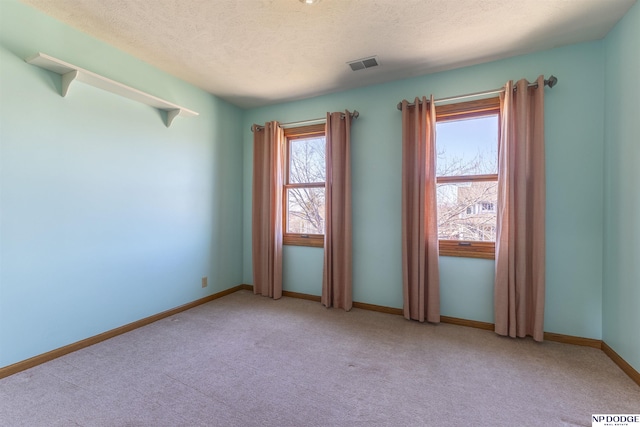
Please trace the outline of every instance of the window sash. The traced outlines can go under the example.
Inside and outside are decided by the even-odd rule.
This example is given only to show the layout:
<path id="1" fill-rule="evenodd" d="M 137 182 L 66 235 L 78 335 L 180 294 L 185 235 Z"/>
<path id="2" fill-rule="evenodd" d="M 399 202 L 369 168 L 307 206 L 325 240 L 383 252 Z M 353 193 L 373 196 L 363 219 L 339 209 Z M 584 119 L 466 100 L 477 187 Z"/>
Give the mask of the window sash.
<path id="1" fill-rule="evenodd" d="M 439 240 L 439 256 L 466 257 L 488 259 L 495 259 L 495 242 L 479 241 L 442 240 Z"/>
<path id="2" fill-rule="evenodd" d="M 326 137 L 325 132 L 325 124 L 318 124 L 302 127 L 285 129 L 285 183 L 283 186 L 282 210 L 283 220 L 283 244 L 288 245 L 318 247 L 324 247 L 324 234 L 288 233 L 288 194 L 290 189 L 301 188 L 325 188 L 325 182 L 317 182 L 291 183 L 290 175 L 291 153 L 291 142 L 297 139 L 306 139 L 316 137 Z M 329 160 L 325 158 L 325 162 Z"/>
<path id="3" fill-rule="evenodd" d="M 289 219 L 289 191 L 297 189 L 320 189 L 325 190 L 325 184 L 308 184 L 304 185 L 286 185 L 284 194 L 287 200 L 283 200 L 284 204 L 284 209 L 285 218 Z M 315 236 L 324 236 L 324 233 L 301 233 L 289 232 L 289 224 L 282 224 L 285 226 L 284 230 L 284 234 L 289 235 L 295 235 L 304 236 L 304 238 Z"/>
<path id="4" fill-rule="evenodd" d="M 441 122 L 483 117 L 498 114 L 499 124 L 501 119 L 500 114 L 500 101 L 498 97 L 494 97 L 480 100 L 436 106 L 436 122 Z M 449 240 L 439 239 L 439 256 L 469 257 L 472 258 L 495 259 L 495 242 L 483 241 L 455 240 Z M 442 176 L 436 177 L 436 184 L 456 183 L 467 182 L 479 182 L 498 181 L 498 174 L 487 174 L 483 175 L 474 175 Z M 499 134 L 500 125 L 498 125 L 498 132 Z"/>
<path id="5" fill-rule="evenodd" d="M 470 182 L 474 182 L 498 181 L 498 174 L 487 174 L 485 175 L 470 175 L 448 176 L 443 176 L 435 178 L 437 184 L 447 183 Z"/>

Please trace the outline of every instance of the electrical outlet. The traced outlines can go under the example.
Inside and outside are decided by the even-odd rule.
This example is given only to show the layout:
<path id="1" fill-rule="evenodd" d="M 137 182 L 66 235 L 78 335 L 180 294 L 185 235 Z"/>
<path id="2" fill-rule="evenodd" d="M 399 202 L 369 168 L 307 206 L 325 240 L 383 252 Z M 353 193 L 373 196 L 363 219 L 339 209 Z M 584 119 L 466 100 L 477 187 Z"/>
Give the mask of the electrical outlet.
<path id="1" fill-rule="evenodd" d="M 202 288 L 204 288 L 208 286 L 208 278 L 206 277 L 202 277 L 202 282 L 201 280 Z"/>

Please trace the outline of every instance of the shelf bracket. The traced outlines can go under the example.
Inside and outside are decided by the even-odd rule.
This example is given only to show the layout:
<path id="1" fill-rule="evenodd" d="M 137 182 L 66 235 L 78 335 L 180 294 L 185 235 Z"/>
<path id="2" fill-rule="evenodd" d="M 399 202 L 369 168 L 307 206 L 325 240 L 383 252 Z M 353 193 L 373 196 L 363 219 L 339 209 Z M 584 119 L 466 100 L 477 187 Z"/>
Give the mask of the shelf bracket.
<path id="1" fill-rule="evenodd" d="M 166 110 L 166 127 L 170 127 L 173 121 L 182 111 L 181 109 L 174 109 L 170 110 Z"/>
<path id="2" fill-rule="evenodd" d="M 61 78 L 62 84 L 61 93 L 62 97 L 66 97 L 67 94 L 70 86 L 73 81 L 77 78 L 79 73 L 78 70 L 72 70 L 72 71 L 62 74 Z"/>

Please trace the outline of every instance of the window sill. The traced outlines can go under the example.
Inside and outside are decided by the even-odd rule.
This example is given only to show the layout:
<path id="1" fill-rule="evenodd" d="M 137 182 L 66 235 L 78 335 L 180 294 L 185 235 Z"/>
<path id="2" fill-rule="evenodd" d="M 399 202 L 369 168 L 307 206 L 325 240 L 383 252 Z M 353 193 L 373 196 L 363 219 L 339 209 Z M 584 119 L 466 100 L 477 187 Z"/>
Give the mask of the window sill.
<path id="1" fill-rule="evenodd" d="M 486 259 L 495 259 L 495 242 L 466 241 L 444 240 L 439 240 L 439 255 L 441 256 L 464 257 Z"/>
<path id="2" fill-rule="evenodd" d="M 315 247 L 324 248 L 324 236 L 320 235 L 310 235 L 307 237 L 303 237 L 300 235 L 283 235 L 283 245 L 300 246 Z"/>

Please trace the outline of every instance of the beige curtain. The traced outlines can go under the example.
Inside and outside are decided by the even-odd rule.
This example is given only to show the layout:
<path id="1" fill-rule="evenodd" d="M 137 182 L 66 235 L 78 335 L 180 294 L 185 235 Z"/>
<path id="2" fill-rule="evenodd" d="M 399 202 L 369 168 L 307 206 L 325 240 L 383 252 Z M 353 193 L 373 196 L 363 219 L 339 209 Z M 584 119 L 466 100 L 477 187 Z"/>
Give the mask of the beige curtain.
<path id="1" fill-rule="evenodd" d="M 352 308 L 352 227 L 350 134 L 351 122 L 351 113 L 347 111 L 343 113 L 327 113 L 326 132 L 326 181 L 325 202 L 326 208 L 324 250 L 324 268 L 323 273 L 322 304 L 328 307 L 342 308 L 347 311 Z"/>
<path id="2" fill-rule="evenodd" d="M 501 129 L 499 141 L 498 200 L 498 212 L 496 245 L 495 306 L 495 333 L 516 337 L 532 336 L 536 341 L 543 341 L 545 286 L 545 170 L 544 147 L 544 79 L 541 75 L 537 80 L 538 87 L 529 87 L 526 80 L 517 81 L 515 93 L 511 81 L 506 84 L 504 93 L 501 97 Z"/>
<path id="3" fill-rule="evenodd" d="M 404 312 L 404 318 L 437 323 L 440 321 L 440 310 L 437 219 L 435 130 L 436 118 L 433 97 L 428 101 L 424 96 L 421 100 L 416 97 L 414 106 L 409 106 L 405 99 L 402 103 L 402 249 Z"/>
<path id="4" fill-rule="evenodd" d="M 276 121 L 266 123 L 264 128 L 254 126 L 253 192 L 252 205 L 252 253 L 254 288 L 254 293 L 278 299 L 282 296 L 282 193 L 284 162 L 283 158 L 284 142 L 284 132 Z"/>

